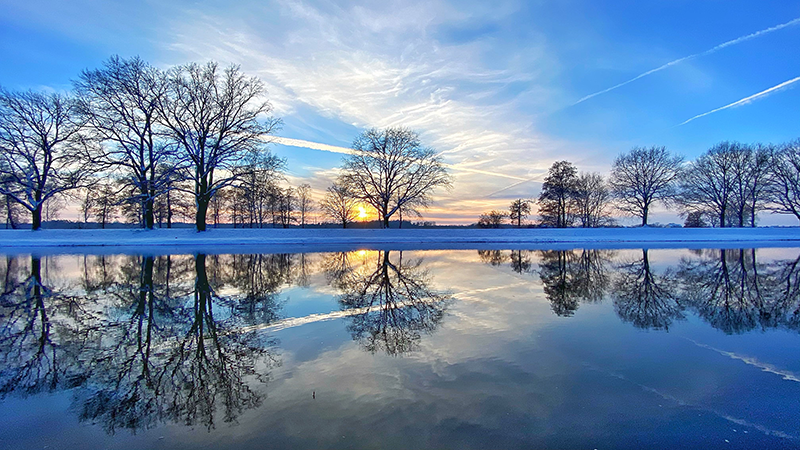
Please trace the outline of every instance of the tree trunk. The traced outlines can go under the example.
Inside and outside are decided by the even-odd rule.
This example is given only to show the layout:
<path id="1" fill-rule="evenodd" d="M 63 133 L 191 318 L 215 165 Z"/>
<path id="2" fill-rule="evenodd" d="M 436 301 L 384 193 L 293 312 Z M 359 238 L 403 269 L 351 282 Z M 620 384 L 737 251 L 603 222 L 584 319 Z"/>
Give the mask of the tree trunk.
<path id="1" fill-rule="evenodd" d="M 14 216 L 12 208 L 12 204 L 9 196 L 5 196 L 6 203 L 7 221 L 7 227 L 10 226 L 12 230 L 17 228 L 14 218 Z"/>
<path id="2" fill-rule="evenodd" d="M 41 228 L 42 207 L 42 203 L 38 203 L 36 207 L 32 212 L 32 230 L 36 231 Z"/>
<path id="3" fill-rule="evenodd" d="M 172 211 L 171 192 L 167 190 L 167 202 L 166 207 L 167 209 L 166 214 L 167 224 L 167 228 L 172 228 Z"/>
<path id="4" fill-rule="evenodd" d="M 154 229 L 154 200 L 152 196 L 148 196 L 148 197 L 143 204 L 144 208 L 143 209 L 143 223 L 146 229 Z"/>
<path id="5" fill-rule="evenodd" d="M 204 196 L 197 197 L 196 227 L 198 232 L 206 231 L 206 216 L 209 204 L 209 199 Z"/>
<path id="6" fill-rule="evenodd" d="M 644 209 L 643 207 L 642 222 L 641 226 L 647 226 L 648 222 L 649 207 L 645 207 Z"/>

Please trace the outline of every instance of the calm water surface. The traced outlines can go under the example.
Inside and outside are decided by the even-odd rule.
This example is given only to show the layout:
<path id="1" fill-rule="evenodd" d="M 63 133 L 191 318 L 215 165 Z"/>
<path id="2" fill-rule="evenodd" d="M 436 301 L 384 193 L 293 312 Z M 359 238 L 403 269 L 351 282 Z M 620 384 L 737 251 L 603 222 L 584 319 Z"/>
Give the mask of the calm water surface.
<path id="1" fill-rule="evenodd" d="M 800 248 L 725 250 L 414 251 L 241 255 L 17 255 L 0 258 L 0 447 L 12 449 L 73 448 L 460 448 L 800 448 Z"/>

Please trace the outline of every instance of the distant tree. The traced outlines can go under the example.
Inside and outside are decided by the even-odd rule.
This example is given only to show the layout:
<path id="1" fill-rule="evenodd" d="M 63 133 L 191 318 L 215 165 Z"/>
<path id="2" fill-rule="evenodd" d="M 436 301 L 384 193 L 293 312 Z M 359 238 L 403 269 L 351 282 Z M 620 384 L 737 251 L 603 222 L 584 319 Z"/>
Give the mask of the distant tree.
<path id="1" fill-rule="evenodd" d="M 549 169 L 548 174 L 544 181 L 538 201 L 540 218 L 543 225 L 560 228 L 570 227 L 573 223 L 575 214 L 573 201 L 578 181 L 577 170 L 573 164 L 567 161 L 556 161 Z"/>
<path id="2" fill-rule="evenodd" d="M 54 196 L 45 201 L 43 209 L 43 220 L 47 222 L 57 220 L 61 217 L 61 214 L 66 205 L 68 199 L 63 194 L 61 195 Z"/>
<path id="3" fill-rule="evenodd" d="M 602 176 L 596 173 L 585 173 L 580 175 L 577 181 L 573 197 L 576 217 L 581 227 L 597 227 L 610 224 L 612 221 L 607 210 L 609 205 L 610 193 L 608 188 Z"/>
<path id="4" fill-rule="evenodd" d="M 700 210 L 695 210 L 687 213 L 686 218 L 684 225 L 685 228 L 698 228 L 707 227 L 708 225 L 704 219 L 705 212 Z"/>
<path id="5" fill-rule="evenodd" d="M 800 139 L 795 141 L 785 144 L 776 152 L 771 160 L 770 169 L 771 181 L 768 190 L 768 195 L 771 202 L 771 209 L 774 213 L 783 214 L 792 214 L 800 221 Z"/>
<path id="6" fill-rule="evenodd" d="M 314 210 L 314 203 L 311 194 L 311 186 L 306 183 L 299 186 L 296 191 L 297 197 L 297 206 L 300 217 L 300 222 L 301 228 L 304 228 L 309 214 Z"/>
<path id="7" fill-rule="evenodd" d="M 75 85 L 80 101 L 82 112 L 93 129 L 102 140 L 110 143 L 102 157 L 104 162 L 122 170 L 126 181 L 134 187 L 135 201 L 140 205 L 141 225 L 151 230 L 154 226 L 154 205 L 157 197 L 165 192 L 180 165 L 175 157 L 176 145 L 164 138 L 164 133 L 160 126 L 161 116 L 158 106 L 167 94 L 167 85 L 163 73 L 137 57 L 126 60 L 113 55 L 101 69 L 83 71 Z"/>
<path id="8" fill-rule="evenodd" d="M 349 191 L 339 184 L 335 183 L 327 189 L 327 194 L 319 205 L 326 216 L 341 224 L 344 229 L 348 224 L 354 222 L 357 216 L 356 207 L 358 200 L 349 195 Z"/>
<path id="9" fill-rule="evenodd" d="M 495 210 L 491 211 L 483 214 L 481 214 L 477 225 L 481 228 L 500 228 L 502 224 L 505 220 L 506 216 L 503 212 Z"/>
<path id="10" fill-rule="evenodd" d="M 735 185 L 737 173 L 737 150 L 733 147 L 738 144 L 723 142 L 716 145 L 691 163 L 682 173 L 680 185 L 680 200 L 686 212 L 697 211 L 710 211 L 714 219 L 714 223 L 721 227 L 726 227 L 734 224 L 733 220 L 735 216 Z"/>
<path id="11" fill-rule="evenodd" d="M 211 219 L 215 228 L 225 221 L 225 217 L 229 214 L 231 204 L 233 200 L 233 192 L 232 188 L 227 188 L 219 191 L 211 200 L 209 207 L 209 211 Z"/>
<path id="12" fill-rule="evenodd" d="M 241 223 L 246 223 L 251 227 L 255 226 L 262 227 L 271 219 L 274 225 L 280 223 L 279 216 L 281 191 L 278 184 L 283 178 L 283 172 L 285 168 L 285 160 L 274 155 L 269 152 L 251 152 L 237 169 L 238 181 L 235 186 L 238 191 L 237 202 L 243 209 L 244 217 Z"/>
<path id="13" fill-rule="evenodd" d="M 172 139 L 177 142 L 179 158 L 190 162 L 184 176 L 193 182 L 196 207 L 195 222 L 198 231 L 206 231 L 206 217 L 210 200 L 219 190 L 236 182 L 240 173 L 235 169 L 250 153 L 263 151 L 264 139 L 276 129 L 281 121 L 269 117 L 260 122 L 258 118 L 268 114 L 273 110 L 269 102 L 261 100 L 264 91 L 262 82 L 255 78 L 247 78 L 236 65 L 219 72 L 217 63 L 211 62 L 205 65 L 190 64 L 174 68 L 168 74 L 168 86 L 166 94 L 159 103 L 159 114 Z"/>
<path id="14" fill-rule="evenodd" d="M 435 188 L 451 186 L 451 180 L 440 157 L 432 149 L 422 146 L 417 133 L 405 128 L 388 128 L 384 130 L 373 129 L 363 132 L 354 142 L 352 146 L 354 153 L 344 158 L 341 182 L 351 195 L 375 208 L 384 228 L 388 227 L 390 219 L 399 209 L 409 206 L 417 208 L 426 207 L 430 201 L 430 196 Z"/>
<path id="15" fill-rule="evenodd" d="M 517 199 L 511 202 L 509 209 L 509 217 L 512 223 L 516 223 L 517 228 L 521 228 L 523 220 L 530 214 L 531 210 L 530 205 L 530 201 L 526 199 Z"/>
<path id="16" fill-rule="evenodd" d="M 617 157 L 613 164 L 609 182 L 612 192 L 618 203 L 618 208 L 623 212 L 642 219 L 642 226 L 647 226 L 649 214 L 653 205 L 658 202 L 669 202 L 673 198 L 683 159 L 679 156 L 670 154 L 665 147 L 654 146 L 649 148 L 635 147 L 630 151 Z"/>
<path id="17" fill-rule="evenodd" d="M 85 123 L 79 114 L 74 99 L 60 94 L 44 94 L 33 92 L 13 92 L 0 89 L 0 195 L 6 196 L 29 211 L 32 216 L 32 229 L 37 230 L 41 227 L 43 207 L 47 201 L 54 197 L 84 186 L 92 173 L 90 167 L 92 160 L 90 152 L 91 146 L 85 135 Z"/>
<path id="18" fill-rule="evenodd" d="M 297 221 L 296 212 L 297 201 L 294 190 L 290 187 L 278 190 L 276 198 L 277 204 L 277 215 L 278 219 L 277 222 L 284 228 L 288 228 L 289 226 Z"/>
<path id="19" fill-rule="evenodd" d="M 16 229 L 22 221 L 22 213 L 20 205 L 14 201 L 12 199 L 10 195 L 3 195 L 0 199 L 0 212 L 5 222 L 5 228 Z"/>
<path id="20" fill-rule="evenodd" d="M 120 200 L 119 187 L 109 180 L 104 180 L 93 188 L 96 195 L 91 205 L 90 212 L 100 226 L 104 228 L 117 217 Z"/>
<path id="21" fill-rule="evenodd" d="M 81 226 L 86 226 L 91 218 L 91 211 L 94 205 L 94 194 L 92 190 L 88 189 L 83 189 L 80 198 L 80 205 L 79 205 L 81 214 L 82 224 Z"/>

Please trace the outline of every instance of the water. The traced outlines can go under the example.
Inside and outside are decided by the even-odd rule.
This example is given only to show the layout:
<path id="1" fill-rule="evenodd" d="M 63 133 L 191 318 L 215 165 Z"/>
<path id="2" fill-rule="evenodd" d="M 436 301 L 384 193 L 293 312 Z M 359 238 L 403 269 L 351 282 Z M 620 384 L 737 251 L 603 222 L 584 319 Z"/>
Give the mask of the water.
<path id="1" fill-rule="evenodd" d="M 389 251 L 255 255 L 17 255 L 0 258 L 0 447 L 9 448 L 599 448 L 800 448 L 800 248 L 751 250 Z"/>

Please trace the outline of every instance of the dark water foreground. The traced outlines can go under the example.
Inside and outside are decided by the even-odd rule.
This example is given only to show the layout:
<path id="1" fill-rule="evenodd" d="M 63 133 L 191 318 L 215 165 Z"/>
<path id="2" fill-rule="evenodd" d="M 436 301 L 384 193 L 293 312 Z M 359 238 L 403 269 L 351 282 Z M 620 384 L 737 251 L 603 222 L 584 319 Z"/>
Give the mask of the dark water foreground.
<path id="1" fill-rule="evenodd" d="M 800 248 L 752 250 L 386 251 L 253 255 L 93 255 L 11 256 L 0 260 L 0 448 L 238 448 L 800 448 Z"/>

